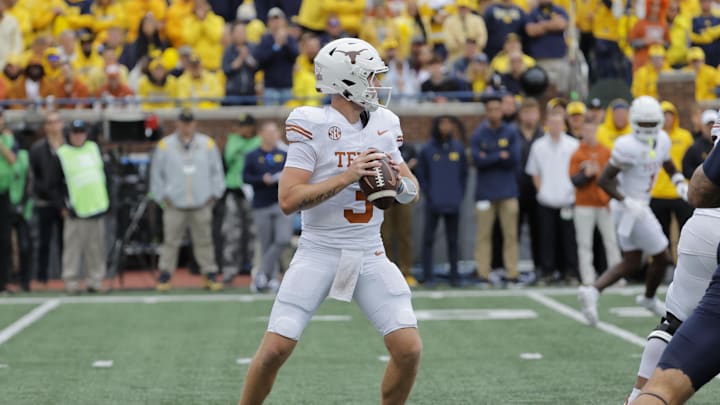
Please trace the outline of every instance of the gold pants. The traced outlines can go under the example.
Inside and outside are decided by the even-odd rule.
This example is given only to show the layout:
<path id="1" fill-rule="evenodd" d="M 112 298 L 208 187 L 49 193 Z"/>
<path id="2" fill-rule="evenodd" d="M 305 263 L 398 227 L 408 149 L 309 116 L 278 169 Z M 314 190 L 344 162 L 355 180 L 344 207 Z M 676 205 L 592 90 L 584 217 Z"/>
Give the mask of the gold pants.
<path id="1" fill-rule="evenodd" d="M 496 217 L 499 217 L 503 238 L 503 262 L 509 278 L 518 278 L 518 221 L 519 207 L 517 198 L 512 198 L 496 201 L 492 201 L 486 206 L 477 209 L 477 225 L 475 251 L 475 257 L 478 276 L 486 279 L 489 277 L 492 258 L 492 235 Z"/>

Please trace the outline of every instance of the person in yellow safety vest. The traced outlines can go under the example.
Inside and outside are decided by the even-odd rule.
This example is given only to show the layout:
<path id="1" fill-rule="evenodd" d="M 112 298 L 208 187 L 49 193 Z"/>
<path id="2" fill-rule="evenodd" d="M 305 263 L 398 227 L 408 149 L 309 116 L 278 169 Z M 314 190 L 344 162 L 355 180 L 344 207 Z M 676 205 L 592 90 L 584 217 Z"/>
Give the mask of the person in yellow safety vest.
<path id="1" fill-rule="evenodd" d="M 650 206 L 661 225 L 666 237 L 670 238 L 670 230 L 671 218 L 674 214 L 680 230 L 694 212 L 687 202 L 680 198 L 672 181 L 663 169 L 658 174 L 655 184 L 652 190 Z M 670 158 L 682 173 L 682 161 L 685 154 L 694 141 L 690 132 L 680 127 L 678 112 L 675 106 L 670 101 L 661 101 L 661 107 L 665 118 L 663 129 L 671 139 Z"/>
<path id="2" fill-rule="evenodd" d="M 644 95 L 658 98 L 657 82 L 661 72 L 671 70 L 665 59 L 665 48 L 661 45 L 652 45 L 649 50 L 650 62 L 637 69 L 633 75 L 631 90 L 632 95 L 636 98 Z"/>
<path id="3" fill-rule="evenodd" d="M 65 290 L 71 294 L 79 294 L 81 285 L 81 263 L 84 259 L 87 276 L 84 284 L 88 293 L 100 292 L 106 271 L 105 248 L 105 214 L 109 211 L 110 205 L 107 180 L 103 158 L 100 149 L 95 142 L 88 140 L 88 128 L 83 120 L 74 120 L 71 124 L 67 143 L 58 148 L 57 154 L 60 161 L 65 182 L 65 207 L 63 211 L 64 222 L 63 231 L 62 277 L 65 284 Z"/>
<path id="4" fill-rule="evenodd" d="M 716 100 L 718 98 L 717 94 L 718 86 L 720 86 L 720 72 L 711 66 L 705 64 L 705 54 L 701 47 L 693 47 L 688 50 L 687 58 L 689 65 L 684 69 L 695 73 L 695 101 L 699 102 Z"/>

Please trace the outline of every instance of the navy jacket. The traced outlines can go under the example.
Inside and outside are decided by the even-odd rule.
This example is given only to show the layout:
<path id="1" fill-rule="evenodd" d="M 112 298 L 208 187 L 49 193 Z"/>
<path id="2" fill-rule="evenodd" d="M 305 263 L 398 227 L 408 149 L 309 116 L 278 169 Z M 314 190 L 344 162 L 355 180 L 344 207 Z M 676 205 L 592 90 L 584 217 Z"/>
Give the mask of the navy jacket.
<path id="1" fill-rule="evenodd" d="M 233 44 L 225 49 L 222 60 L 222 68 L 226 78 L 226 96 L 255 96 L 255 87 L 254 76 L 257 69 L 257 63 L 255 59 L 252 55 L 253 48 L 249 45 L 245 45 L 250 53 L 243 64 L 238 69 L 233 69 L 232 64 L 235 59 L 239 56 L 240 52 L 237 46 Z M 255 104 L 253 101 L 244 104 Z M 238 105 L 243 103 L 234 103 Z"/>
<path id="2" fill-rule="evenodd" d="M 477 201 L 484 200 L 495 201 L 510 198 L 518 197 L 518 173 L 520 169 L 521 153 L 520 136 L 514 124 L 502 123 L 498 129 L 491 129 L 486 120 L 472 134 L 471 141 L 472 157 L 477 170 L 477 179 L 475 197 Z M 509 157 L 504 159 L 499 156 L 502 151 L 508 152 Z"/>
<path id="3" fill-rule="evenodd" d="M 286 153 L 278 148 L 273 149 L 273 151 L 267 152 L 259 148 L 248 153 L 245 158 L 245 164 L 243 172 L 243 181 L 253 187 L 254 193 L 252 204 L 252 208 L 264 208 L 278 203 L 278 186 L 277 181 L 270 185 L 266 184 L 263 180 L 263 176 L 267 173 L 278 176 L 284 166 L 286 159 Z"/>
<path id="4" fill-rule="evenodd" d="M 281 47 L 275 45 L 273 36 L 269 33 L 262 36 L 260 44 L 254 49 L 253 56 L 257 61 L 261 70 L 264 70 L 264 84 L 266 88 L 281 89 L 290 89 L 293 85 L 293 68 L 297 57 L 299 53 L 297 41 L 292 36 L 288 36 L 286 43 Z"/>
<path id="5" fill-rule="evenodd" d="M 440 141 L 439 137 L 435 137 L 426 143 L 420 152 L 416 169 L 416 176 L 425 195 L 427 208 L 438 213 L 455 213 L 459 212 L 466 188 L 467 181 L 468 167 L 464 146 L 460 141 L 453 139 L 447 142 Z"/>

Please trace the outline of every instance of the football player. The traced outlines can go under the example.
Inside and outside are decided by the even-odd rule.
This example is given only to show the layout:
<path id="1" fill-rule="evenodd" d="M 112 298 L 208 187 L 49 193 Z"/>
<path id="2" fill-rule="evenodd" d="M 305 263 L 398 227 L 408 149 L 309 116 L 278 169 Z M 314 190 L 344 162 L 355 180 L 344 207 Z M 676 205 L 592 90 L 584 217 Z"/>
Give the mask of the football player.
<path id="1" fill-rule="evenodd" d="M 681 231 L 678 247 L 678 259 L 672 282 L 669 287 L 666 297 L 666 315 L 662 318 L 660 323 L 649 335 L 642 356 L 635 385 L 627 400 L 628 404 L 637 397 L 655 368 L 665 348 L 679 326 L 685 321 L 695 308 L 702 297 L 710 282 L 718 260 L 716 248 L 720 242 L 720 209 L 697 209 Z"/>
<path id="2" fill-rule="evenodd" d="M 635 405 L 663 405 L 684 403 L 700 388 L 720 372 L 720 286 L 720 245 L 717 245 L 716 261 L 718 265 L 705 291 L 698 284 L 692 293 L 684 292 L 693 295 L 702 295 L 699 303 L 687 320 L 678 327 L 672 339 L 665 349 L 652 376 L 644 386 L 642 390 L 631 403 Z M 716 145 L 703 164 L 695 172 L 691 180 L 688 196 L 690 204 L 698 208 L 720 208 L 720 151 L 717 145 L 717 138 L 720 133 L 720 116 L 713 127 L 713 135 Z M 714 218 L 713 223 L 702 227 L 707 232 L 718 233 L 718 220 Z M 699 247 L 711 243 L 710 235 L 703 234 L 704 241 Z M 695 212 L 717 212 L 718 210 L 699 209 Z M 668 291 L 668 310 L 671 311 L 670 298 L 670 291 Z"/>
<path id="3" fill-rule="evenodd" d="M 377 160 L 389 155 L 400 178 L 396 199 L 398 203 L 410 203 L 418 198 L 418 182 L 403 161 L 398 148 L 403 139 L 399 118 L 387 108 L 391 88 L 380 87 L 379 75 L 388 70 L 377 51 L 367 42 L 352 38 L 344 38 L 330 42 L 320 50 L 314 61 L 318 91 L 332 95 L 331 105 L 322 107 L 299 107 L 291 112 L 286 122 L 286 134 L 289 144 L 286 163 L 279 182 L 279 204 L 284 213 L 302 212 L 302 232 L 297 250 L 282 283 L 271 312 L 267 331 L 250 365 L 240 401 L 242 405 L 261 404 L 270 392 L 279 369 L 291 354 L 313 314 L 326 297 L 347 301 L 355 300 L 375 328 L 383 335 L 390 357 L 381 386 L 381 404 L 402 404 L 407 400 L 417 374 L 422 346 L 411 301 L 411 292 L 399 269 L 386 257 L 380 234 L 383 213 L 366 200 L 357 182 L 362 176 L 371 175 L 380 164 Z"/>
<path id="4" fill-rule="evenodd" d="M 664 306 L 654 295 L 664 277 L 667 266 L 671 261 L 668 248 L 668 241 L 663 232 L 661 226 L 649 207 L 650 195 L 657 175 L 661 168 L 667 172 L 681 197 L 687 199 L 687 184 L 672 162 L 669 153 L 671 142 L 668 135 L 662 130 L 664 117 L 660 104 L 653 97 L 643 96 L 633 100 L 629 111 L 632 133 L 618 138 L 615 142 L 610 160 L 597 182 L 613 199 L 609 205 L 617 228 L 618 240 L 623 256 L 622 261 L 602 274 L 593 286 L 580 286 L 578 295 L 583 314 L 591 325 L 596 325 L 598 321 L 597 300 L 604 289 L 641 268 L 643 253 L 653 257 L 647 274 L 645 294 L 637 297 L 637 303 L 660 316 L 665 314 Z"/>

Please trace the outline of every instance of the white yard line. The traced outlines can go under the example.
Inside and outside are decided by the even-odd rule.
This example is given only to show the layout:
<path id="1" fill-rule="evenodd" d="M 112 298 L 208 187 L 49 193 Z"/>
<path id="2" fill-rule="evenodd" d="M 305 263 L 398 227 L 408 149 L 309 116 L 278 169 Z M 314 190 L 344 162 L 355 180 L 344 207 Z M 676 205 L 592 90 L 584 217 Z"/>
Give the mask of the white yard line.
<path id="1" fill-rule="evenodd" d="M 202 294 L 168 295 L 155 294 L 141 295 L 117 295 L 112 294 L 108 295 L 55 297 L 8 297 L 0 298 L 0 305 L 7 304 L 42 304 L 51 300 L 58 300 L 62 303 L 78 304 L 91 303 L 146 303 L 150 304 L 161 303 L 196 302 L 253 302 L 274 300 L 274 295 L 266 294 L 250 294 L 246 293 L 232 294 Z M 435 291 L 421 290 L 413 291 L 413 297 L 434 299 L 455 298 L 511 297 L 525 297 L 532 293 L 547 295 L 562 296 L 577 295 L 577 287 L 549 287 L 547 288 L 510 289 L 498 289 L 490 290 L 470 289 L 443 290 Z M 624 287 L 606 289 L 603 293 L 607 295 L 635 295 L 644 291 L 642 286 Z M 659 292 L 667 291 L 665 287 L 660 287 Z"/>
<path id="2" fill-rule="evenodd" d="M 547 296 L 537 292 L 532 291 L 527 293 L 527 297 L 551 309 L 560 314 L 570 318 L 587 326 L 587 321 L 580 311 L 574 309 Z M 625 341 L 641 347 L 645 346 L 646 339 L 639 336 L 631 332 L 611 324 L 602 321 L 597 324 L 597 329 L 609 334 L 613 335 Z"/>
<path id="3" fill-rule="evenodd" d="M 59 306 L 61 302 L 57 299 L 51 299 L 45 301 L 43 304 L 37 307 L 10 325 L 0 331 L 0 345 L 6 342 L 26 328 L 28 327 L 43 317 L 48 313 Z"/>

